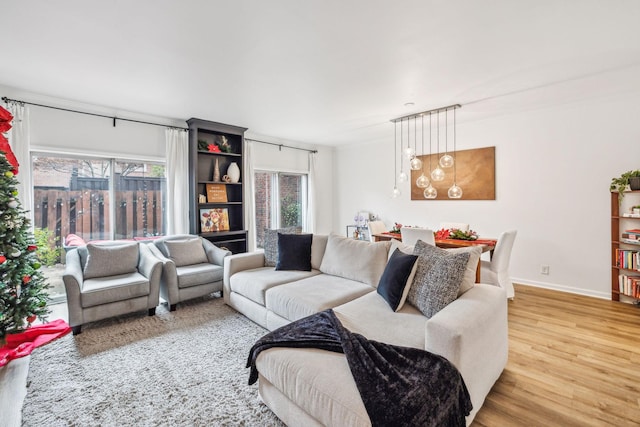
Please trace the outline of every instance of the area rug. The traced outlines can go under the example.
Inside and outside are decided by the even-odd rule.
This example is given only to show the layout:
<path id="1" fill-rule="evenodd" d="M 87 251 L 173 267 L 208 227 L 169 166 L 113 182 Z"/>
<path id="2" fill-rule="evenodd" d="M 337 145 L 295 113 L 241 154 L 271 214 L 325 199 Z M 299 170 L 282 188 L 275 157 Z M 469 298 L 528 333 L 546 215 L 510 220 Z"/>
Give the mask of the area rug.
<path id="1" fill-rule="evenodd" d="M 70 334 L 34 351 L 31 356 L 23 414 L 23 426 L 279 426 L 283 425 L 259 399 L 256 386 L 247 385 L 249 371 L 245 366 L 249 350 L 255 341 L 267 332 L 223 303 L 220 297 L 207 297 L 178 305 L 178 311 L 170 312 L 161 305 L 154 317 L 142 313 L 89 324 L 76 337 Z"/>

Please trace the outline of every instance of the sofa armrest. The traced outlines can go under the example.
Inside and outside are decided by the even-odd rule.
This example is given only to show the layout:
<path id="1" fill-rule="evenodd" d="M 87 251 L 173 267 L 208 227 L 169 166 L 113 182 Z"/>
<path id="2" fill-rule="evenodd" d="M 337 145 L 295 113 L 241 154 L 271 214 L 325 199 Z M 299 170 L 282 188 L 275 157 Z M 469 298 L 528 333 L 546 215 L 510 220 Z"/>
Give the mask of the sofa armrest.
<path id="1" fill-rule="evenodd" d="M 427 321 L 426 328 L 426 350 L 444 357 L 454 364 L 463 377 L 471 395 L 475 413 L 506 365 L 508 356 L 508 331 L 507 298 L 503 288 L 484 284 L 476 284 L 473 288 L 466 292 Z"/>
<path id="2" fill-rule="evenodd" d="M 231 251 L 225 249 L 221 249 L 211 242 L 205 239 L 201 239 L 202 241 L 205 252 L 210 263 L 220 266 L 224 266 L 224 258 L 232 254 Z"/>
<path id="3" fill-rule="evenodd" d="M 159 301 L 159 290 L 162 271 L 162 261 L 155 256 L 148 245 L 144 244 L 139 244 L 138 247 L 139 251 L 138 272 L 144 276 L 149 280 L 150 288 L 150 292 L 149 296 L 150 302 L 150 308 L 158 305 Z"/>
<path id="4" fill-rule="evenodd" d="M 265 262 L 264 253 L 262 250 L 252 252 L 236 254 L 231 255 L 224 258 L 223 289 L 223 294 L 225 303 L 229 304 L 230 290 L 230 279 L 232 275 L 240 271 L 264 267 Z"/>
<path id="5" fill-rule="evenodd" d="M 63 276 L 63 280 L 65 287 L 69 318 L 69 324 L 72 326 L 83 325 L 83 320 L 81 298 L 81 291 L 83 283 L 83 272 L 79 254 L 77 249 L 71 249 L 66 256 L 66 264 Z"/>

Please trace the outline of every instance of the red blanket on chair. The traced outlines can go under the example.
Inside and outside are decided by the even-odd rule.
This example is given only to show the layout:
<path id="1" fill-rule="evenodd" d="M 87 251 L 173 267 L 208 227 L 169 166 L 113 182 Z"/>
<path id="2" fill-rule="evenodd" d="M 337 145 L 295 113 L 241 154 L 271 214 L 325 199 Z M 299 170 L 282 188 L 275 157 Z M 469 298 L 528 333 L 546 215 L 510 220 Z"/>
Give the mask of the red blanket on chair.
<path id="1" fill-rule="evenodd" d="M 36 348 L 65 335 L 72 330 L 69 326 L 62 318 L 48 323 L 30 327 L 22 333 L 19 333 L 6 335 L 6 343 L 4 347 L 0 348 L 0 367 L 4 366 L 12 360 L 18 358 L 28 355 Z"/>

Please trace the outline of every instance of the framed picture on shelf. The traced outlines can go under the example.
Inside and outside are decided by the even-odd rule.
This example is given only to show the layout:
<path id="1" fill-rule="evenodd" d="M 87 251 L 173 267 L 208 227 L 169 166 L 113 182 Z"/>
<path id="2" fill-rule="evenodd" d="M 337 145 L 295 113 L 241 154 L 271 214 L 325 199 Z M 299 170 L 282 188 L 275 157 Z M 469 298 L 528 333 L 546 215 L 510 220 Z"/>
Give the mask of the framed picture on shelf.
<path id="1" fill-rule="evenodd" d="M 209 232 L 228 231 L 230 228 L 228 210 L 227 208 L 215 208 L 213 209 L 200 209 L 201 231 L 202 233 Z"/>
<path id="2" fill-rule="evenodd" d="M 221 202 L 225 203 L 228 201 L 227 196 L 226 185 L 222 184 L 206 184 L 206 188 L 207 200 L 208 203 L 219 203 Z"/>

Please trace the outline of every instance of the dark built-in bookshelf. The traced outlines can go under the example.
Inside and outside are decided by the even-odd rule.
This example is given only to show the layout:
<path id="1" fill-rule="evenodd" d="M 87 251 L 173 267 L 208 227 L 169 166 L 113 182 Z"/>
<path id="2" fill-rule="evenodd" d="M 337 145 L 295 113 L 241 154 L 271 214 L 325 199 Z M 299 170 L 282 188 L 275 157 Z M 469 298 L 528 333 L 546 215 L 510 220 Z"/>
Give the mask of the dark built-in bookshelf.
<path id="1" fill-rule="evenodd" d="M 243 160 L 244 134 L 246 128 L 199 119 L 192 118 L 187 121 L 189 128 L 189 155 L 190 233 L 202 236 L 217 246 L 226 248 L 235 253 L 247 252 L 247 233 L 244 222 L 244 196 L 243 185 L 244 181 Z M 236 181 L 230 177 L 234 175 L 231 166 L 233 162 L 237 167 L 239 176 Z"/>
<path id="2" fill-rule="evenodd" d="M 624 193 L 624 203 L 619 203 L 619 192 L 611 192 L 611 300 L 616 301 L 621 301 L 621 297 L 636 303 L 640 300 L 640 214 L 632 214 L 631 206 L 640 205 L 640 191 L 630 191 Z"/>

